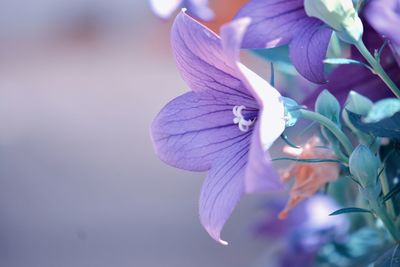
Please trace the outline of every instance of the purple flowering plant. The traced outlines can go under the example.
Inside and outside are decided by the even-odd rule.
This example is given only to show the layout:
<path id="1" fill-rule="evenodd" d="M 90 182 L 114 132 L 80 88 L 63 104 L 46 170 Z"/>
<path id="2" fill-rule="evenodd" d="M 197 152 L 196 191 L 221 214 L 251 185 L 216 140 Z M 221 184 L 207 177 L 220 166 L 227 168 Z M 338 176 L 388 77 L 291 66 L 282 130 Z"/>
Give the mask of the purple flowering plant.
<path id="1" fill-rule="evenodd" d="M 298 266 L 395 266 L 383 264 L 400 262 L 396 252 L 400 242 L 400 98 L 399 32 L 395 22 L 400 20 L 400 0 L 353 1 L 349 0 L 251 0 L 242 6 L 235 17 L 220 28 L 219 35 L 213 32 L 200 22 L 219 15 L 211 12 L 207 1 L 162 1 L 150 0 L 153 10 L 163 18 L 168 18 L 179 7 L 187 7 L 176 16 L 171 31 L 171 43 L 176 65 L 189 90 L 166 104 L 152 122 L 151 135 L 155 151 L 160 159 L 171 166 L 190 171 L 207 172 L 200 194 L 199 203 L 200 221 L 210 236 L 222 244 L 221 231 L 242 196 L 249 193 L 264 193 L 269 207 L 274 206 L 280 210 L 266 209 L 266 221 L 260 222 L 263 230 L 258 235 L 281 240 L 282 248 L 271 266 L 288 266 L 296 262 Z M 290 63 L 282 65 L 266 56 L 264 60 L 271 61 L 271 76 L 270 83 L 242 63 L 241 54 L 251 51 L 276 51 L 277 47 L 286 47 Z M 298 72 L 281 71 L 288 67 Z M 371 242 L 366 245 L 365 236 L 370 237 Z M 287 207 L 272 203 L 282 203 L 283 198 Z M 311 121 L 308 127 L 304 121 Z M 287 144 L 283 147 L 281 140 Z"/>

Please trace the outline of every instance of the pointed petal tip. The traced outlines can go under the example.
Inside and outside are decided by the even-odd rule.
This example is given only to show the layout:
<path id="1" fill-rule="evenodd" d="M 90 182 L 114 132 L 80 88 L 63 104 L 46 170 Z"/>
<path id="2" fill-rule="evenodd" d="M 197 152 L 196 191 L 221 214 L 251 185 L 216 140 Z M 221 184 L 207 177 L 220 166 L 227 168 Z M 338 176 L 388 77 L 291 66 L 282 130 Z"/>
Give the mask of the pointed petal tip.
<path id="1" fill-rule="evenodd" d="M 210 227 L 204 226 L 206 230 L 211 237 L 213 239 L 222 245 L 227 246 L 229 243 L 226 241 L 221 239 L 220 236 L 220 230 L 215 229 Z"/>
<path id="2" fill-rule="evenodd" d="M 220 239 L 219 238 L 218 242 L 223 245 L 226 246 L 229 244 L 228 242 Z"/>

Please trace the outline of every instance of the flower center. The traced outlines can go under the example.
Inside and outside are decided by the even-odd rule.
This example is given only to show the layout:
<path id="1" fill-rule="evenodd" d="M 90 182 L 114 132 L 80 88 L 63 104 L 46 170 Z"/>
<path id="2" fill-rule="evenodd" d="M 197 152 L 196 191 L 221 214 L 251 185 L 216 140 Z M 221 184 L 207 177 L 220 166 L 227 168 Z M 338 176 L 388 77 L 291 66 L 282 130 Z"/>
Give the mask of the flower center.
<path id="1" fill-rule="evenodd" d="M 243 105 L 239 105 L 241 106 L 234 106 L 232 111 L 233 111 L 234 116 L 233 120 L 234 124 L 238 124 L 239 129 L 243 132 L 245 132 L 249 131 L 250 127 L 255 124 L 257 113 L 256 111 L 251 111 L 246 114 L 243 114 L 243 111 L 247 108 Z"/>

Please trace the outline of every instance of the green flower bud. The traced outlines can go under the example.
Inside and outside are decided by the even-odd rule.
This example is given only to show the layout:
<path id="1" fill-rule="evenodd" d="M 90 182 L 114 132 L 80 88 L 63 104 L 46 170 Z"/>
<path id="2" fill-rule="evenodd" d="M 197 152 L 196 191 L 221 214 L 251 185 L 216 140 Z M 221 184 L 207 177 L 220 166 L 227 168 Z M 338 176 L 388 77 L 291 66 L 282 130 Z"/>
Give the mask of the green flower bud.
<path id="1" fill-rule="evenodd" d="M 323 115 L 328 118 L 332 121 L 339 126 L 340 126 L 340 118 L 339 120 L 340 112 L 340 105 L 337 99 L 327 90 L 323 90 L 318 97 L 315 104 L 315 111 Z"/>
<path id="2" fill-rule="evenodd" d="M 363 25 L 353 5 L 352 0 L 305 0 L 304 2 L 305 10 L 308 16 L 317 18 L 321 20 L 336 31 L 339 37 L 344 41 L 350 43 L 355 43 L 361 39 L 363 32 Z"/>
<path id="3" fill-rule="evenodd" d="M 336 98 L 327 90 L 323 90 L 318 97 L 315 104 L 315 111 L 326 117 L 333 122 L 339 127 L 341 127 L 340 120 L 340 105 Z M 333 144 L 337 144 L 338 142 L 337 138 L 328 130 L 326 130 L 323 126 L 321 129 L 323 136 Z"/>
<path id="4" fill-rule="evenodd" d="M 366 116 L 373 106 L 373 102 L 368 98 L 354 91 L 350 91 L 342 115 L 343 120 L 346 124 L 352 131 L 352 132 L 356 134 L 360 142 L 364 144 L 374 145 L 378 145 L 378 143 L 373 136 L 364 133 L 357 129 L 351 122 L 348 115 L 348 111 L 364 116 Z"/>
<path id="5" fill-rule="evenodd" d="M 373 189 L 379 185 L 376 183 L 380 164 L 378 157 L 374 155 L 368 147 L 364 145 L 358 145 L 351 155 L 349 161 L 350 173 L 359 181 L 363 188 L 368 190 Z"/>
<path id="6" fill-rule="evenodd" d="M 294 100 L 290 98 L 286 97 L 282 97 L 282 100 L 284 104 L 285 111 L 286 127 L 289 127 L 294 126 L 301 115 L 299 110 L 299 106 L 297 102 Z"/>
<path id="7" fill-rule="evenodd" d="M 354 113 L 364 116 L 366 116 L 372 107 L 373 106 L 373 102 L 368 98 L 354 91 L 350 91 L 350 92 L 346 101 L 345 108 L 345 110 L 348 110 Z"/>

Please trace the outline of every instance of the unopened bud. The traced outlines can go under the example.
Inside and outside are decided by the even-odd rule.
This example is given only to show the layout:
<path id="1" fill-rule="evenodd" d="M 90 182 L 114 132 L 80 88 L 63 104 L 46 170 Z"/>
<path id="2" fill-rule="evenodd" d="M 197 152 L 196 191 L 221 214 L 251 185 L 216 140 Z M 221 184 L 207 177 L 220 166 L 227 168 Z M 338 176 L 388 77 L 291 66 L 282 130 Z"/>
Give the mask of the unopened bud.
<path id="1" fill-rule="evenodd" d="M 340 105 L 337 99 L 327 90 L 323 90 L 318 97 L 315 104 L 315 111 L 323 115 L 328 118 L 335 123 L 335 124 L 340 125 L 340 118 L 339 120 L 340 112 Z"/>
<path id="2" fill-rule="evenodd" d="M 339 37 L 344 41 L 350 43 L 355 43 L 361 39 L 363 32 L 363 25 L 353 5 L 352 0 L 305 0 L 304 2 L 305 10 L 308 16 L 317 18 L 321 20 L 336 31 Z"/>
<path id="3" fill-rule="evenodd" d="M 358 145 L 351 155 L 349 161 L 350 172 L 360 183 L 364 189 L 369 189 L 373 188 L 378 184 L 376 184 L 378 173 L 380 163 L 378 157 L 373 154 L 370 149 L 366 146 L 361 144 L 362 145 Z"/>
<path id="4" fill-rule="evenodd" d="M 366 116 L 372 107 L 373 106 L 373 102 L 368 98 L 354 91 L 350 91 L 350 92 L 346 101 L 345 108 L 345 110 L 348 110 L 354 113 L 364 116 Z"/>

